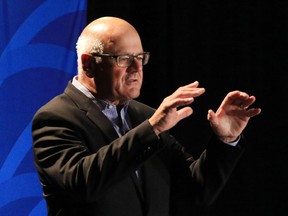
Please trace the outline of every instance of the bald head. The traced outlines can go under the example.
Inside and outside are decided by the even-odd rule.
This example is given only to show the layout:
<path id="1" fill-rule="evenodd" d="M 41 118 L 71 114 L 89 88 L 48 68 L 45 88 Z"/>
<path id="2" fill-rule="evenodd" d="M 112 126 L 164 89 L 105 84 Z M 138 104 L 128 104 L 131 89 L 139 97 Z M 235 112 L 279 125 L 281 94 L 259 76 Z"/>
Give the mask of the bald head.
<path id="1" fill-rule="evenodd" d="M 128 46 L 132 48 L 136 45 L 139 46 L 139 44 L 142 46 L 140 37 L 137 31 L 131 24 L 124 20 L 116 17 L 102 17 L 93 21 L 85 27 L 80 36 L 77 42 L 77 49 L 78 59 L 84 53 L 101 53 L 120 54 L 124 54 L 122 50 L 122 45 L 123 41 L 128 48 Z M 131 40 L 129 45 L 128 43 L 132 36 L 135 40 Z M 132 44 L 136 42 L 138 44 Z M 129 52 L 129 50 L 126 51 Z"/>
<path id="2" fill-rule="evenodd" d="M 106 37 L 111 37 L 110 39 L 112 40 L 119 37 L 121 35 L 131 31 L 135 33 L 137 33 L 136 29 L 130 24 L 126 21 L 122 19 L 115 17 L 103 17 L 95 20 L 88 25 L 86 27 L 83 31 L 81 35 L 92 34 L 97 35 L 103 39 L 104 40 L 109 38 Z"/>

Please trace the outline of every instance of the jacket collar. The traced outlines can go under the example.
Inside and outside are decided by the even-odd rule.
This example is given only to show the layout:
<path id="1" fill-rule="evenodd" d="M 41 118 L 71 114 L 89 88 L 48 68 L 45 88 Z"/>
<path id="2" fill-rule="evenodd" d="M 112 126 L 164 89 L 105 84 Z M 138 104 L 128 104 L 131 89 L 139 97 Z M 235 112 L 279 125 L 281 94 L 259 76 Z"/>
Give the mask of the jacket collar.
<path id="1" fill-rule="evenodd" d="M 118 138 L 118 136 L 112 125 L 109 120 L 101 111 L 97 105 L 89 98 L 79 90 L 70 82 L 69 82 L 64 92 L 66 94 L 71 98 L 79 109 L 85 112 L 86 112 L 86 117 L 96 125 L 103 133 L 109 142 L 111 142 L 117 138 Z"/>
<path id="2" fill-rule="evenodd" d="M 118 136 L 111 123 L 108 118 L 104 115 L 97 105 L 94 103 L 92 99 L 88 97 L 83 93 L 79 90 L 69 81 L 69 82 L 64 92 L 66 94 L 71 98 L 79 109 L 85 112 L 88 119 L 92 121 L 102 132 L 109 142 L 111 142 L 116 139 L 118 138 Z M 128 109 L 127 111 L 131 121 L 132 127 L 134 127 L 140 124 L 143 120 L 139 114 L 137 107 L 133 106 L 133 102 L 129 104 Z"/>

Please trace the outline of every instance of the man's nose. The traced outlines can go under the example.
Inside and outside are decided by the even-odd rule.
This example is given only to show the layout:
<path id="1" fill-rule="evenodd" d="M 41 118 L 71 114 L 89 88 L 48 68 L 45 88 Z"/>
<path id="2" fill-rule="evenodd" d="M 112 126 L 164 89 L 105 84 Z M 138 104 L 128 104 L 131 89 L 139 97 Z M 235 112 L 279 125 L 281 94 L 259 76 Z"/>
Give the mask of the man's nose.
<path id="1" fill-rule="evenodd" d="M 141 68 L 141 71 L 143 67 L 142 62 L 142 60 L 138 59 L 136 58 L 138 57 L 134 57 L 132 62 L 130 66 L 128 67 L 130 68 L 137 69 L 135 70 L 140 70 Z"/>

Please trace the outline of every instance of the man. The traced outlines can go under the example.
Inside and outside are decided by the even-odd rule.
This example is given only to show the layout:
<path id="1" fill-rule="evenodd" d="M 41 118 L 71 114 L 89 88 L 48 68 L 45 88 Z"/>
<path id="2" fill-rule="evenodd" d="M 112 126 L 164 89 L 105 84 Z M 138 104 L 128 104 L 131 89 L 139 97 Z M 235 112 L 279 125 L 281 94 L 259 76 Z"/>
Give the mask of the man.
<path id="1" fill-rule="evenodd" d="M 139 96 L 143 78 L 143 65 L 148 63 L 149 53 L 143 51 L 141 40 L 135 28 L 125 21 L 114 17 L 104 17 L 95 20 L 84 29 L 77 42 L 78 65 L 78 75 L 69 83 L 64 93 L 54 98 L 40 109 L 34 116 L 32 132 L 35 163 L 43 189 L 49 215 L 142 216 L 191 215 L 190 208 L 194 204 L 209 204 L 213 202 L 225 184 L 244 148 L 244 141 L 241 135 L 250 118 L 261 113 L 260 108 L 248 108 L 255 101 L 255 97 L 239 91 L 230 92 L 224 99 L 216 113 L 209 109 L 207 117 L 215 134 L 198 160 L 194 160 L 167 131 L 183 119 L 191 115 L 193 111 L 189 105 L 193 103 L 195 97 L 202 95 L 206 89 L 198 87 L 199 83 L 195 82 L 179 88 L 171 95 L 165 98 L 158 109 L 154 110 L 148 106 L 134 100 Z"/>

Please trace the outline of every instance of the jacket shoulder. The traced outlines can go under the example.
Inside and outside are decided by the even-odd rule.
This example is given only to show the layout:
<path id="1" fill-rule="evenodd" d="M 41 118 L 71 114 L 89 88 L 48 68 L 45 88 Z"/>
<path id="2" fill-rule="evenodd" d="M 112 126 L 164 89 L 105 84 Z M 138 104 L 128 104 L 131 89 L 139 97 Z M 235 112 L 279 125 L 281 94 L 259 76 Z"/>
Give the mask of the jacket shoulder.
<path id="1" fill-rule="evenodd" d="M 151 114 L 153 114 L 154 113 L 156 109 L 151 107 L 151 106 L 145 104 L 136 100 L 131 100 L 129 104 L 130 109 L 131 107 L 138 110 L 139 111 L 147 112 Z"/>

